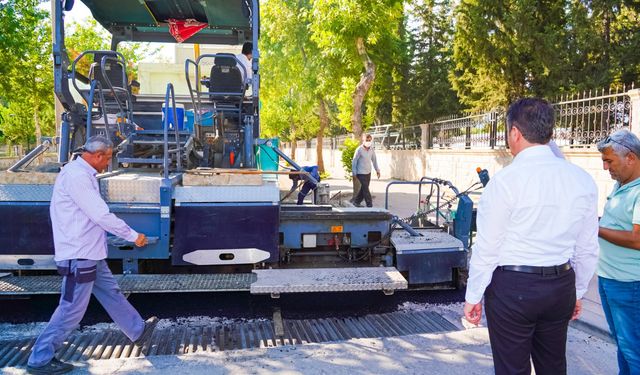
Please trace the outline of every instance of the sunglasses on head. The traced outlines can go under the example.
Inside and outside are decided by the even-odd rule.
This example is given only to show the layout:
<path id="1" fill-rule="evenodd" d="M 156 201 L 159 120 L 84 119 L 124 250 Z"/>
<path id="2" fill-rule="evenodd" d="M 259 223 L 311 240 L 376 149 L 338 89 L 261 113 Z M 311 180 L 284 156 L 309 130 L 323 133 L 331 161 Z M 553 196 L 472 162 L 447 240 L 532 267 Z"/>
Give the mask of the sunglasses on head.
<path id="1" fill-rule="evenodd" d="M 637 155 L 639 154 L 633 149 L 633 148 L 622 142 L 614 139 L 610 136 L 607 136 L 604 140 L 604 144 L 607 144 L 612 142 L 620 145 L 624 147 L 633 153 Z"/>

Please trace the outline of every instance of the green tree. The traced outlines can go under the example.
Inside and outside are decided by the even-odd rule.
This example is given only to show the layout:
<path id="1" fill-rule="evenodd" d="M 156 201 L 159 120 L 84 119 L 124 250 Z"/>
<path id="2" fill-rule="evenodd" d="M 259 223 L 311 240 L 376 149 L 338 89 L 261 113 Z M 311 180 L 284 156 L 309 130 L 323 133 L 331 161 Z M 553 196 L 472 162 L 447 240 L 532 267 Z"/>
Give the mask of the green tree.
<path id="1" fill-rule="evenodd" d="M 570 49 L 573 53 L 570 62 L 571 66 L 572 90 L 598 89 L 614 84 L 628 85 L 640 79 L 640 3 L 630 1 L 608 0 L 592 0 L 590 1 L 571 1 L 568 14 L 571 24 L 569 35 Z"/>
<path id="2" fill-rule="evenodd" d="M 453 68 L 453 37 L 454 29 L 452 0 L 414 0 L 409 10 L 412 27 L 408 32 L 407 50 L 411 63 L 408 78 L 405 112 L 408 123 L 415 124 L 434 120 L 439 117 L 459 112 L 460 106 L 456 94 L 449 79 L 448 74 Z"/>
<path id="3" fill-rule="evenodd" d="M 357 82 L 351 77 L 344 77 L 341 81 L 343 90 L 351 93 L 351 105 L 346 104 L 344 91 L 338 99 L 342 119 L 348 113 L 350 117 L 350 129 L 356 137 L 360 137 L 363 131 L 363 118 L 365 97 L 373 85 L 376 78 L 377 63 L 375 59 L 375 51 L 384 56 L 385 51 L 393 50 L 397 46 L 398 32 L 398 25 L 402 22 L 403 2 L 399 0 L 313 0 L 313 17 L 310 27 L 313 33 L 312 37 L 320 49 L 322 57 L 328 57 L 341 61 L 347 70 L 355 71 L 359 76 Z"/>
<path id="4" fill-rule="evenodd" d="M 111 34 L 93 19 L 89 19 L 81 23 L 71 23 L 68 27 L 69 31 L 65 39 L 65 43 L 71 62 L 83 52 L 90 50 L 110 50 L 111 46 Z M 137 71 L 139 61 L 146 57 L 152 56 L 158 52 L 158 48 L 153 48 L 149 43 L 132 42 L 118 44 L 118 52 L 122 53 L 127 63 L 127 71 L 129 80 L 137 79 Z M 85 76 L 89 73 L 89 68 L 92 62 L 92 56 L 88 56 L 82 60 L 78 62 L 77 71 Z"/>
<path id="5" fill-rule="evenodd" d="M 263 9 L 263 34 L 261 40 L 262 61 L 261 66 L 263 81 L 262 97 L 265 104 L 262 111 L 262 122 L 267 133 L 271 135 L 280 135 L 291 141 L 295 149 L 295 140 L 314 137 L 318 140 L 316 149 L 319 171 L 324 172 L 322 149 L 323 137 L 330 127 L 333 98 L 340 88 L 339 83 L 343 70 L 338 61 L 329 57 L 322 56 L 318 46 L 312 38 L 310 27 L 312 16 L 312 3 L 305 0 L 297 1 L 268 1 Z"/>
<path id="6" fill-rule="evenodd" d="M 309 114 L 313 112 L 315 102 L 313 98 L 313 74 L 310 74 L 307 62 L 305 47 L 307 43 L 304 31 L 305 22 L 304 15 L 300 13 L 304 8 L 304 2 L 284 1 L 269 1 L 263 8 L 263 22 L 261 42 L 261 76 L 263 80 L 261 96 L 264 104 L 261 114 L 264 134 L 268 136 L 279 136 L 291 142 L 293 146 L 292 153 L 295 157 L 295 150 L 296 140 L 303 139 L 317 128 L 317 123 Z"/>
<path id="7" fill-rule="evenodd" d="M 39 143 L 43 135 L 53 135 L 55 131 L 53 108 L 53 75 L 51 69 L 51 30 L 48 13 L 38 7 L 39 1 L 29 0 L 27 1 L 8 1 L 0 6 L 0 74 L 4 75 L 0 83 L 2 90 L 0 97 L 0 128 L 6 140 L 12 144 L 22 144 Z"/>
<path id="8" fill-rule="evenodd" d="M 517 98 L 525 95 L 550 96 L 569 83 L 566 72 L 568 57 L 567 36 L 567 23 L 564 3 L 556 1 L 504 0 L 462 0 L 456 9 L 456 26 L 453 57 L 455 66 L 450 76 L 455 90 L 463 103 L 476 109 L 484 109 L 495 106 L 505 105 Z"/>

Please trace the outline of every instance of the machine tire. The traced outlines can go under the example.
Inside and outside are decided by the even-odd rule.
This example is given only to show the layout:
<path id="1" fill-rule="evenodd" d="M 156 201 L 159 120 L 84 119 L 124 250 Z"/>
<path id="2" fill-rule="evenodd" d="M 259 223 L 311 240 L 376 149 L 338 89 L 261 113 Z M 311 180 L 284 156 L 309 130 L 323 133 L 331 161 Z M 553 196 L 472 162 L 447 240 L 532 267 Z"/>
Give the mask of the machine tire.
<path id="1" fill-rule="evenodd" d="M 215 152 L 213 155 L 213 167 L 216 168 L 220 168 L 222 167 L 223 159 L 223 154 L 218 152 Z"/>
<path id="2" fill-rule="evenodd" d="M 72 134 L 70 152 L 72 152 L 78 148 L 82 146 L 83 146 L 86 141 L 86 127 L 84 126 L 75 126 Z"/>
<path id="3" fill-rule="evenodd" d="M 187 169 L 194 169 L 200 166 L 201 160 L 201 159 L 195 150 L 191 150 L 187 156 L 187 161 L 186 166 L 187 164 Z"/>
<path id="4" fill-rule="evenodd" d="M 459 290 L 466 289 L 468 277 L 468 269 L 458 268 L 454 270 L 454 285 L 457 290 Z"/>

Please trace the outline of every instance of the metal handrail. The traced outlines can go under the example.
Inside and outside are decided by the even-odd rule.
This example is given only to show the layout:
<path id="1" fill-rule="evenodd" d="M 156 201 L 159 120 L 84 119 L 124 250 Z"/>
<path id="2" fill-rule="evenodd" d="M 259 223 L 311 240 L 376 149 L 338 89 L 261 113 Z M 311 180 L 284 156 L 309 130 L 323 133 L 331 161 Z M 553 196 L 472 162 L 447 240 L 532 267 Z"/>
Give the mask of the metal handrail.
<path id="1" fill-rule="evenodd" d="M 419 185 L 418 208 L 420 203 L 421 195 L 421 188 L 423 184 L 435 185 L 437 190 L 437 207 L 439 207 L 440 199 L 440 188 L 439 184 L 434 181 L 426 180 L 424 176 L 420 181 L 393 181 L 388 183 L 385 189 L 385 209 L 388 209 L 389 190 L 392 185 Z M 436 217 L 436 227 L 439 223 L 439 219 L 437 214 Z"/>
<path id="2" fill-rule="evenodd" d="M 126 114 L 126 116 L 132 124 L 133 122 L 133 114 L 131 108 L 132 107 L 131 102 L 132 104 L 131 94 L 127 88 L 123 88 L 117 87 L 117 92 L 122 92 L 126 95 L 127 99 L 127 109 L 125 109 L 120 101 L 116 92 L 116 88 L 112 83 L 110 79 L 106 73 L 106 62 L 109 60 L 122 65 L 122 80 L 123 84 L 128 85 L 126 74 L 126 63 L 123 55 L 115 51 L 116 58 L 106 55 L 102 57 L 100 65 L 101 69 L 101 73 L 113 95 L 116 102 L 122 114 Z"/>
<path id="3" fill-rule="evenodd" d="M 9 172 L 18 172 L 22 167 L 26 166 L 32 162 L 36 158 L 48 150 L 52 144 L 52 141 L 49 139 L 44 139 L 40 145 L 39 145 L 22 158 L 9 168 L 6 170 Z"/>
<path id="4" fill-rule="evenodd" d="M 163 162 L 163 175 L 166 180 L 169 176 L 169 146 L 168 141 L 169 119 L 168 112 L 170 107 L 169 104 L 169 99 L 171 99 L 171 107 L 173 114 L 175 136 L 177 151 L 177 158 L 176 162 L 177 166 L 177 170 L 181 170 L 181 155 L 180 136 L 178 127 L 177 112 L 175 101 L 175 94 L 173 85 L 168 82 L 165 97 L 165 105 L 166 113 L 164 117 L 163 128 L 163 145 L 164 149 Z"/>
<path id="5" fill-rule="evenodd" d="M 184 63 L 184 73 L 187 80 L 187 87 L 189 90 L 189 95 L 191 98 L 191 104 L 193 105 L 194 113 L 194 122 L 200 124 L 202 120 L 200 117 L 200 111 L 199 109 L 202 105 L 199 94 L 200 90 L 200 70 L 198 64 L 194 61 L 188 58 Z M 196 106 L 196 98 L 194 98 L 193 93 L 194 91 L 191 85 L 191 79 L 189 76 L 189 65 L 192 64 L 196 67 L 196 87 L 195 91 L 197 95 L 198 100 L 198 104 Z"/>
<path id="6" fill-rule="evenodd" d="M 235 92 L 206 92 L 201 90 L 201 84 L 200 80 L 201 76 L 200 68 L 201 60 L 215 58 L 220 56 L 220 54 L 204 54 L 199 56 L 196 60 L 187 59 L 185 62 L 185 74 L 189 91 L 194 109 L 198 110 L 202 106 L 201 99 L 202 95 L 210 96 L 211 95 L 225 95 L 240 94 Z M 247 71 L 245 67 L 236 56 L 229 54 L 223 54 L 227 57 L 232 58 L 235 60 L 238 67 L 243 74 L 243 80 L 247 75 Z M 196 82 L 195 91 L 191 84 L 190 69 L 190 65 L 195 65 L 195 76 Z M 197 106 L 193 94 L 195 92 L 198 99 Z M 243 89 L 242 95 L 244 98 L 244 90 Z M 243 82 L 243 86 L 247 83 Z"/>
<path id="7" fill-rule="evenodd" d="M 105 134 L 106 138 L 110 140 L 110 126 L 108 121 L 108 117 L 105 111 L 104 97 L 102 89 L 100 82 L 94 79 L 91 82 L 88 99 L 89 99 L 88 103 L 87 112 L 86 138 L 88 139 L 92 136 L 91 132 L 92 128 L 92 112 L 95 92 L 97 87 L 99 95 L 100 108 L 105 124 Z"/>
<path id="8" fill-rule="evenodd" d="M 71 65 L 72 75 L 72 81 L 73 85 L 77 92 L 84 96 L 83 93 L 85 90 L 80 89 L 77 84 L 76 75 L 77 75 L 76 66 L 79 61 L 85 56 L 89 54 L 101 54 L 110 55 L 108 54 L 114 55 L 119 54 L 118 52 L 106 50 L 88 50 L 83 52 L 75 58 Z M 87 100 L 86 96 L 84 100 Z M 89 78 L 91 77 L 86 77 Z"/>

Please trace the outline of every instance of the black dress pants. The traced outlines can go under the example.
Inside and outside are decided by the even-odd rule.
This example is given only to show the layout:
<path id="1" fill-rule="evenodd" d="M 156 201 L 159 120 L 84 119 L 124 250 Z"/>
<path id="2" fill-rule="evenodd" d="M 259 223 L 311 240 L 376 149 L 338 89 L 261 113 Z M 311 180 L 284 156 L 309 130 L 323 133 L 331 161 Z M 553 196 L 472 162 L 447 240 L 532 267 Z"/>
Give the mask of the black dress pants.
<path id="1" fill-rule="evenodd" d="M 495 374 L 502 375 L 531 374 L 531 359 L 537 375 L 557 375 L 566 374 L 566 347 L 568 324 L 575 308 L 576 297 L 575 284 L 575 272 L 571 269 L 556 275 L 543 275 L 509 271 L 497 269 L 493 274 L 493 278 L 485 293 L 485 308 L 495 370 Z"/>
<path id="2" fill-rule="evenodd" d="M 356 175 L 360 183 L 361 187 L 357 195 L 354 200 L 354 205 L 360 205 L 360 204 L 364 198 L 367 207 L 372 207 L 372 199 L 369 187 L 370 182 L 371 178 L 371 173 L 367 174 L 358 174 Z"/>

